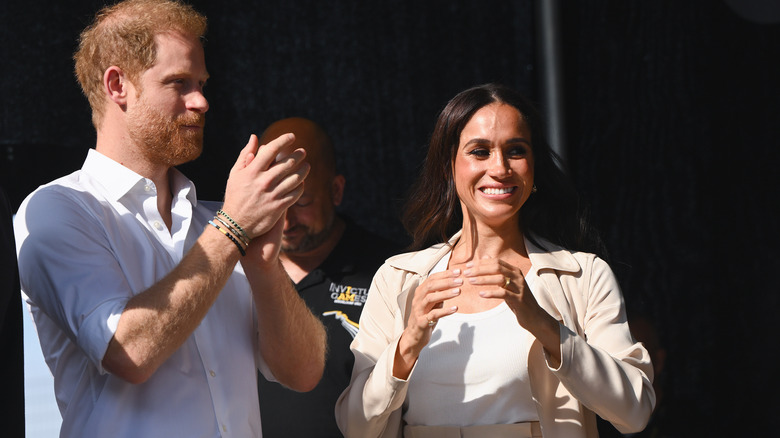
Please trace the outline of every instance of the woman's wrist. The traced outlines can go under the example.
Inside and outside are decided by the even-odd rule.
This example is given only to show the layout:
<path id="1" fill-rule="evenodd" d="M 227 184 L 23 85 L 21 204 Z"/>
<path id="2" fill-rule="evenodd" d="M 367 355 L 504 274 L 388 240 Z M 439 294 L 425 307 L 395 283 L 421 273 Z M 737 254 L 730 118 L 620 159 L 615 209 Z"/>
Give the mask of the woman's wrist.
<path id="1" fill-rule="evenodd" d="M 397 345 L 394 357 L 393 372 L 393 377 L 403 380 L 407 380 L 419 356 L 419 352 L 415 352 L 407 342 L 408 337 L 406 331 L 404 331 L 401 336 Z"/>
<path id="2" fill-rule="evenodd" d="M 541 342 L 544 349 L 549 355 L 553 368 L 557 368 L 561 362 L 561 349 L 560 345 L 561 341 L 560 330 L 560 323 L 550 315 L 542 310 L 543 314 L 540 317 L 540 321 L 537 326 L 540 328 L 534 336 Z"/>

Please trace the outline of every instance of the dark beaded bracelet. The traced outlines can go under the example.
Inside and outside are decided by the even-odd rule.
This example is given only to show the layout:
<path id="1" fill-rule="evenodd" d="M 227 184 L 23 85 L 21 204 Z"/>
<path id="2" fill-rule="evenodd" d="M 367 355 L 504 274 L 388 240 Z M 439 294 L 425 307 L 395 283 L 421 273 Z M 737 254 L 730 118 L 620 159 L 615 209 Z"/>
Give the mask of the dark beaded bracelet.
<path id="1" fill-rule="evenodd" d="M 225 212 L 221 209 L 217 211 L 217 215 L 222 215 L 238 229 L 242 236 L 248 240 L 250 240 L 249 236 L 247 234 L 242 227 Z"/>
<path id="2" fill-rule="evenodd" d="M 231 234 L 212 221 L 210 219 L 209 223 L 222 233 L 233 241 L 233 242 L 238 248 L 242 256 L 246 256 L 246 252 L 244 248 L 238 240 Z"/>

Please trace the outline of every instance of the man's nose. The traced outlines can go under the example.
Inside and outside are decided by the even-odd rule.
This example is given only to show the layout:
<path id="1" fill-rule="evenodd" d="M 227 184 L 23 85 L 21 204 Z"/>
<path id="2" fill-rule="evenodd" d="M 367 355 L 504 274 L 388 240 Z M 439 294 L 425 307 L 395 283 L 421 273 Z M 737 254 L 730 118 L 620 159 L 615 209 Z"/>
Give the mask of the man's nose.
<path id="1" fill-rule="evenodd" d="M 284 229 L 286 230 L 291 228 L 297 224 L 296 217 L 295 219 L 294 207 L 290 207 L 287 211 L 285 216 L 284 223 Z"/>
<path id="2" fill-rule="evenodd" d="M 204 113 L 208 111 L 209 107 L 208 101 L 202 91 L 198 90 L 199 91 L 194 91 L 188 96 L 187 105 L 187 109 L 195 112 Z"/>

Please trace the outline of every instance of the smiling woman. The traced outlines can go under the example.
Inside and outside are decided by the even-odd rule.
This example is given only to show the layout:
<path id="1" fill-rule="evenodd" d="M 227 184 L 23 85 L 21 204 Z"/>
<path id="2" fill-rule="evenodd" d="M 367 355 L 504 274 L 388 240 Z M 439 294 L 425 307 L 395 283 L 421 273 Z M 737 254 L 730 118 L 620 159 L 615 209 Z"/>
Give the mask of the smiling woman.
<path id="1" fill-rule="evenodd" d="M 533 185 L 533 155 L 530 130 L 519 111 L 510 105 L 496 103 L 484 107 L 477 111 L 462 131 L 460 144 L 455 157 L 453 171 L 457 195 L 460 200 L 462 210 L 469 213 L 464 219 L 464 227 L 470 227 L 472 220 L 479 216 L 479 220 L 474 225 L 485 223 L 499 224 L 504 223 L 514 227 L 508 219 L 517 215 L 521 207 L 531 194 Z"/>
<path id="2" fill-rule="evenodd" d="M 646 350 L 630 336 L 619 285 L 606 262 L 586 249 L 598 247 L 598 237 L 583 224 L 584 216 L 579 210 L 575 191 L 569 186 L 544 139 L 536 111 L 521 95 L 501 85 L 489 84 L 464 91 L 453 98 L 442 111 L 434 128 L 423 172 L 407 208 L 405 224 L 419 247 L 438 242 L 426 249 L 389 258 L 376 274 L 360 322 L 360 329 L 351 347 L 356 357 L 351 383 L 337 403 L 337 420 L 346 437 L 431 437 L 454 436 L 507 437 L 597 437 L 596 414 L 623 432 L 640 431 L 647 423 L 655 402 L 650 359 Z"/>

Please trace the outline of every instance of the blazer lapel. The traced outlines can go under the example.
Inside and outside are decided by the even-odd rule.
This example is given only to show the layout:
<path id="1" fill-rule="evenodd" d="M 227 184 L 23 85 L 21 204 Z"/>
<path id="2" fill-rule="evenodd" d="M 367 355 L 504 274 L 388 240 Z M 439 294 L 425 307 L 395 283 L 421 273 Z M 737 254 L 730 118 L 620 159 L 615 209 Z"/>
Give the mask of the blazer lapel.
<path id="1" fill-rule="evenodd" d="M 403 330 L 407 323 L 415 290 L 427 277 L 433 268 L 452 248 L 462 232 L 458 231 L 447 243 L 438 244 L 424 250 L 412 253 L 403 254 L 388 259 L 387 263 L 396 268 L 404 271 L 404 276 L 403 285 L 399 294 L 396 298 L 399 307 L 403 313 Z"/>
<path id="2" fill-rule="evenodd" d="M 535 297 L 542 308 L 555 318 L 563 322 L 565 326 L 573 329 L 577 327 L 572 318 L 572 307 L 562 286 L 559 275 L 564 274 L 577 274 L 582 270 L 570 252 L 558 246 L 548 242 L 543 243 L 548 250 L 543 249 L 535 245 L 526 238 L 526 248 L 533 267 L 535 268 L 540 281 L 536 290 L 532 291 Z"/>

